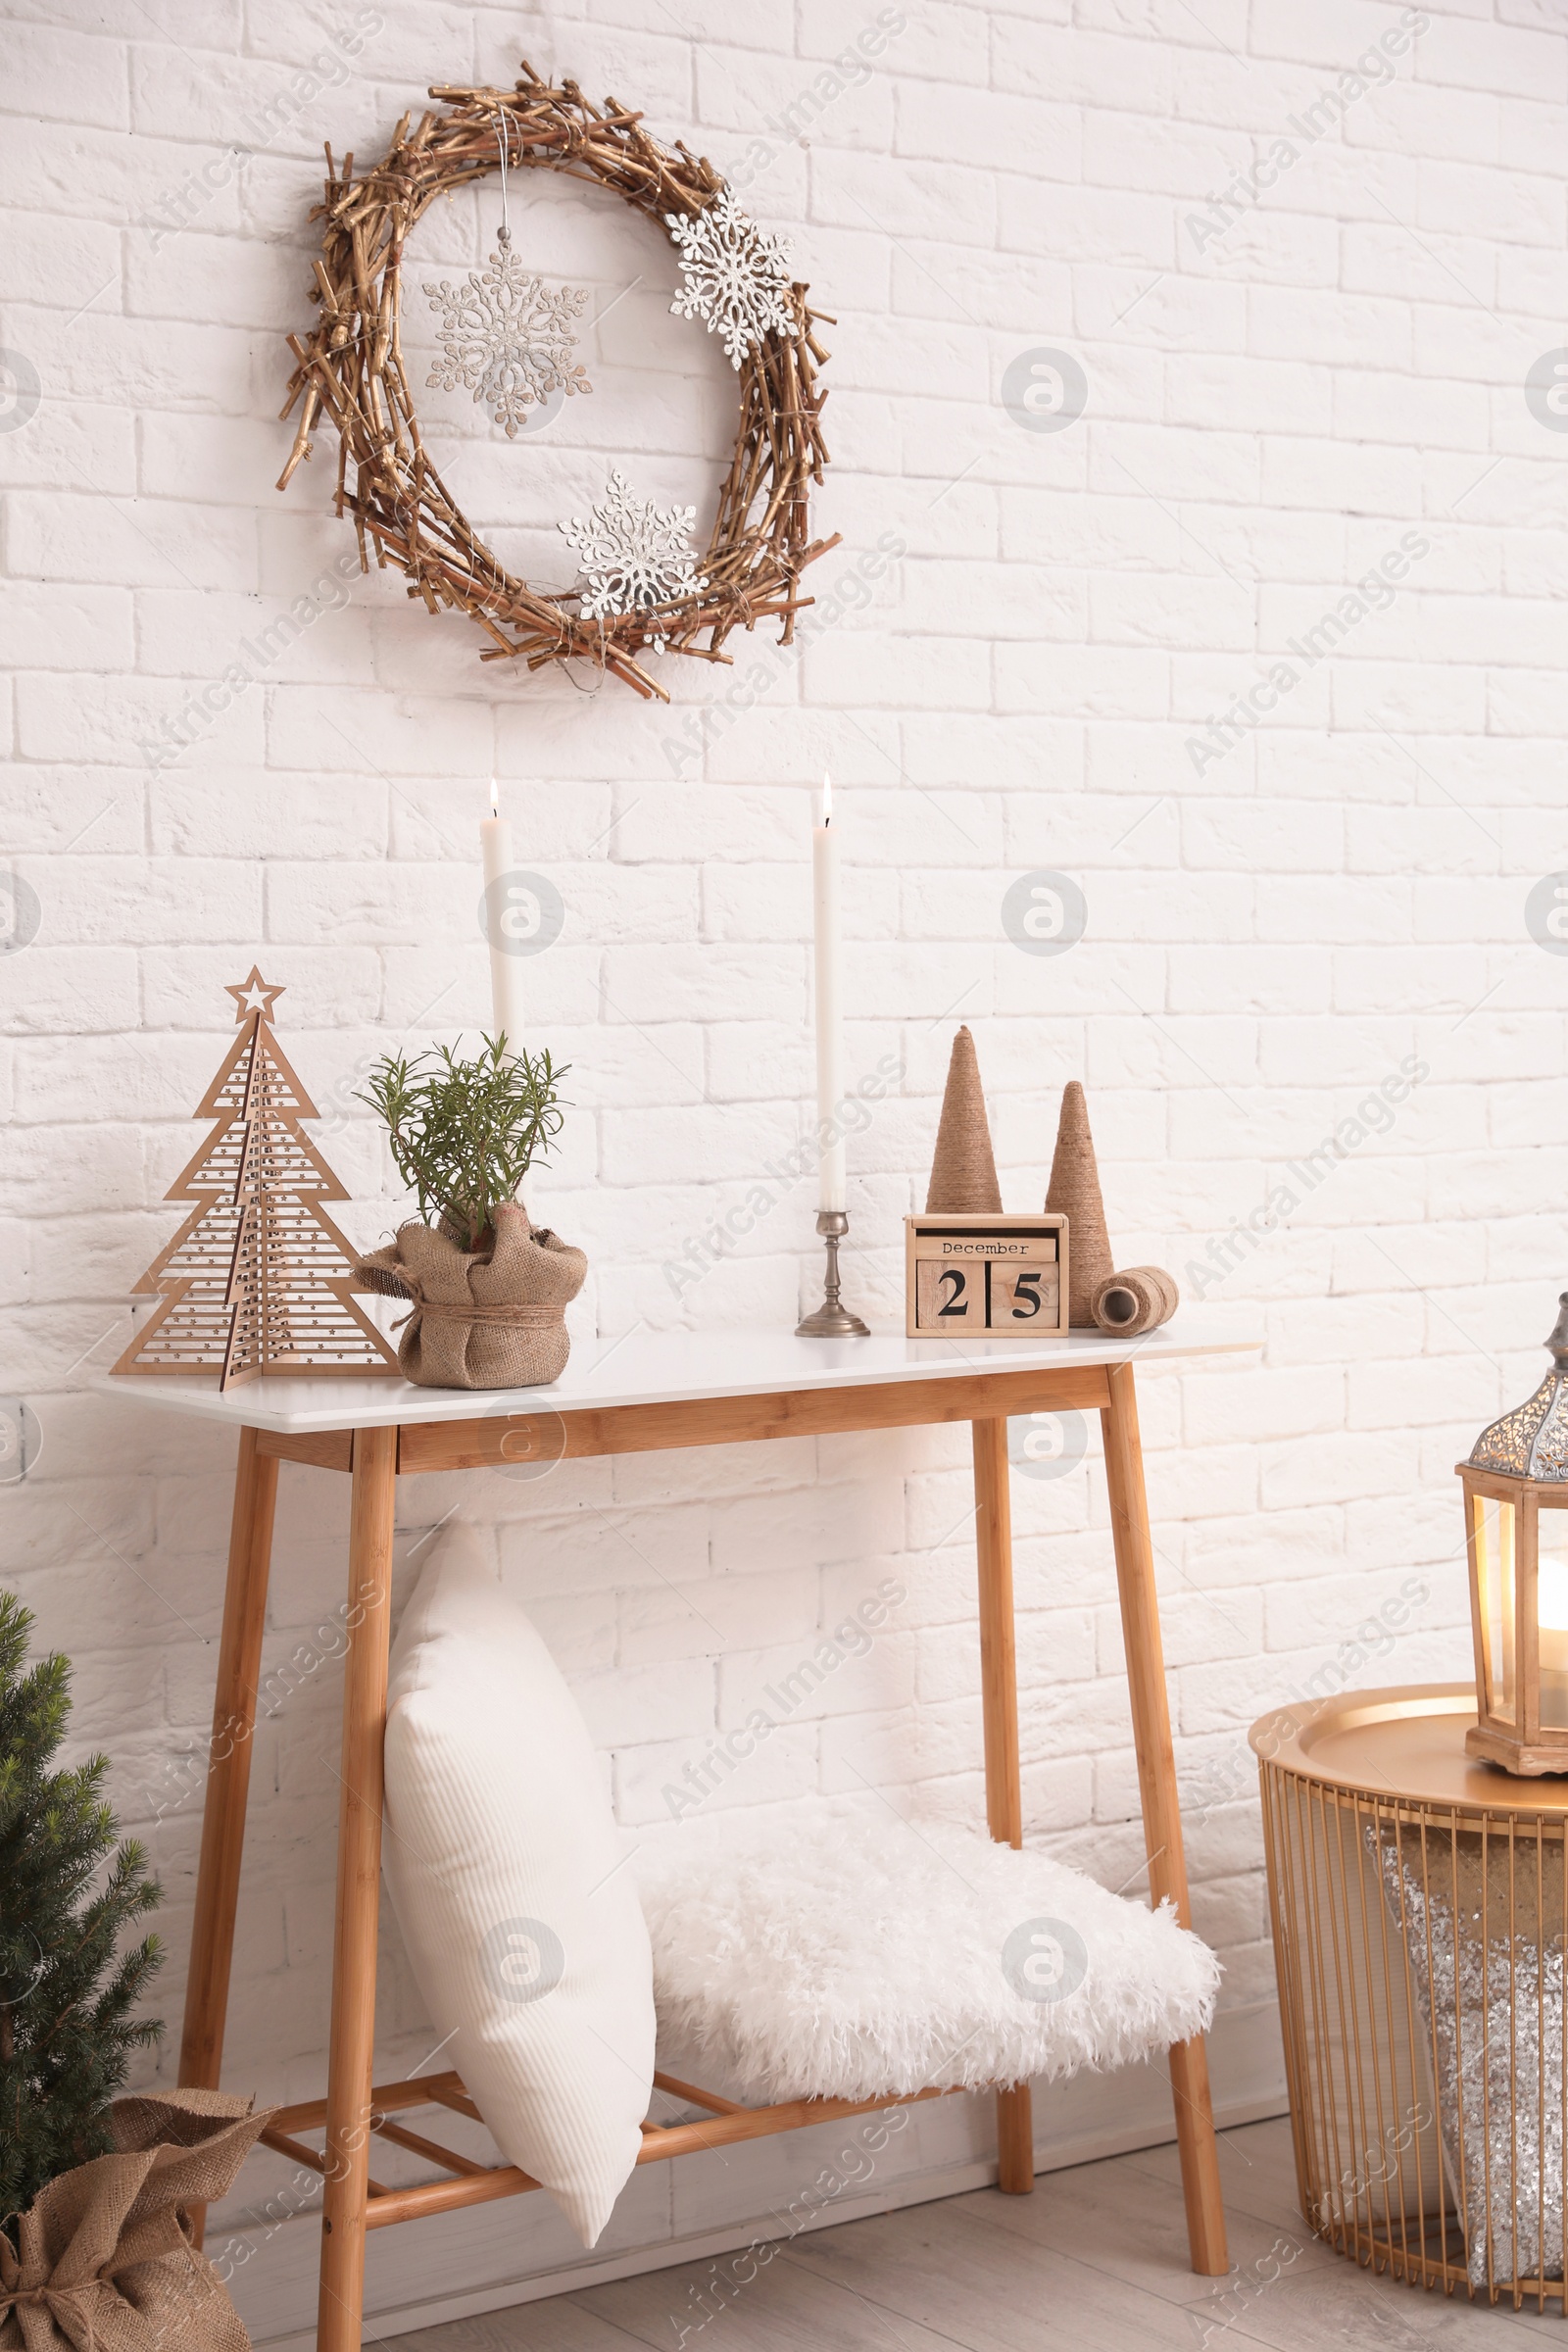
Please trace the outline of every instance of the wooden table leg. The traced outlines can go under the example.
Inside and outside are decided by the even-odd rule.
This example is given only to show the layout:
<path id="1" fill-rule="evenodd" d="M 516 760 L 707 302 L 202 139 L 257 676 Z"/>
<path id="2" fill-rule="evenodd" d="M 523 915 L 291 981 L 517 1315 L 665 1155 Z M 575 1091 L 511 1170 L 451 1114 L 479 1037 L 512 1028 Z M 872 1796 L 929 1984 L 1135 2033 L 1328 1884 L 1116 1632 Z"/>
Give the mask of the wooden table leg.
<path id="1" fill-rule="evenodd" d="M 1022 1842 L 1022 1825 L 1006 1420 L 998 1418 L 972 1422 L 987 1824 L 994 1839 L 1018 1849 Z M 999 2187 L 1006 2193 L 1026 2194 L 1034 2188 L 1034 2163 L 1031 2086 L 1025 2082 L 997 2091 Z"/>
<path id="2" fill-rule="evenodd" d="M 1183 1926 L 1191 1926 L 1190 1909 L 1133 1372 L 1127 1363 L 1108 1368 L 1109 1404 L 1102 1410 L 1102 1434 L 1152 1902 L 1172 1899 Z M 1193 2271 L 1216 2278 L 1229 2270 L 1226 2233 L 1204 2043 L 1200 2036 L 1170 2048 L 1169 2064 Z"/>
<path id="3" fill-rule="evenodd" d="M 220 2084 L 264 1632 L 278 1462 L 257 1451 L 257 1431 L 246 1427 L 240 1433 L 227 1569 L 178 2077 L 181 2087 L 217 2088 Z M 186 2209 L 200 2246 L 205 2207 Z"/>
<path id="4" fill-rule="evenodd" d="M 361 2352 L 375 2003 L 384 1742 L 389 1654 L 389 1606 L 398 1432 L 387 1428 L 355 1431 L 353 1445 L 349 1591 L 350 1644 L 346 1661 L 340 1781 L 335 1921 L 318 2352 Z"/>

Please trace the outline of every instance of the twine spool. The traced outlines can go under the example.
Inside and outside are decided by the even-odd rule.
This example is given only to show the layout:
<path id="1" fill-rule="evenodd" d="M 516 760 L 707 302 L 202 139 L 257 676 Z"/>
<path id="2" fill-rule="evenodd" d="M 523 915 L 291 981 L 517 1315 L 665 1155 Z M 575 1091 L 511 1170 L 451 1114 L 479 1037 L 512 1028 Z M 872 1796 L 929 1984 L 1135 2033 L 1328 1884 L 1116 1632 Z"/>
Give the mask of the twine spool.
<path id="1" fill-rule="evenodd" d="M 1153 1330 L 1170 1319 L 1179 1303 L 1179 1289 L 1173 1277 L 1158 1267 L 1144 1266 L 1111 1273 L 1096 1284 L 1091 1301 L 1094 1324 L 1102 1331 L 1119 1336 L 1133 1336 Z"/>

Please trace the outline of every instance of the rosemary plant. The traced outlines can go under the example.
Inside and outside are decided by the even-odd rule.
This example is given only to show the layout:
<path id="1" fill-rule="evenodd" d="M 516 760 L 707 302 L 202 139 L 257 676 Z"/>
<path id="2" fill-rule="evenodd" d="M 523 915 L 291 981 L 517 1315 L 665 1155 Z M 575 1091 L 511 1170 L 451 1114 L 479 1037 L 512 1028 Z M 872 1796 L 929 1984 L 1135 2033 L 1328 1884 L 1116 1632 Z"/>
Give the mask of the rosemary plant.
<path id="1" fill-rule="evenodd" d="M 466 1060 L 442 1045 L 413 1059 L 390 1054 L 375 1067 L 359 1098 L 385 1121 L 398 1173 L 417 1200 L 419 1217 L 428 1225 L 447 1225 L 467 1250 L 480 1250 L 493 1241 L 495 1210 L 513 1200 L 533 1161 L 547 1159 L 563 1123 L 559 1086 L 569 1065 L 554 1066 L 549 1051 L 507 1057 L 504 1037 L 484 1036 L 481 1054 Z"/>

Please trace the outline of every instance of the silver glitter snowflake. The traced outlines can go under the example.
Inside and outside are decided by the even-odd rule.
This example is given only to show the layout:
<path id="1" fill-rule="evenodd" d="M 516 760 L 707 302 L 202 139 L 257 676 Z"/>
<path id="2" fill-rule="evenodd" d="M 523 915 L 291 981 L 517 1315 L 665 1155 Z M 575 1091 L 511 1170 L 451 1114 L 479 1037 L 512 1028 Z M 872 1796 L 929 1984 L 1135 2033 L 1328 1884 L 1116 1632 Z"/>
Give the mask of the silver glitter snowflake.
<path id="1" fill-rule="evenodd" d="M 612 469 L 606 494 L 587 515 L 557 526 L 579 555 L 587 585 L 581 611 L 587 617 L 606 617 L 644 611 L 695 593 L 708 585 L 707 577 L 696 572 L 697 557 L 688 536 L 695 522 L 695 507 L 657 510 L 651 501 L 634 500 L 619 469 Z"/>
<path id="2" fill-rule="evenodd" d="M 471 391 L 475 403 L 487 406 L 511 438 L 527 422 L 526 411 L 558 391 L 568 395 L 592 392 L 583 365 L 571 362 L 576 339 L 572 322 L 580 318 L 588 300 L 588 288 L 551 287 L 526 272 L 505 239 L 484 273 L 469 271 L 466 284 L 424 284 L 431 308 L 445 313 L 439 331 L 445 347 L 426 383 L 449 391 L 459 384 Z"/>
<path id="3" fill-rule="evenodd" d="M 709 331 L 720 331 L 727 356 L 738 370 L 745 353 L 770 331 L 789 331 L 796 322 L 783 298 L 791 282 L 791 248 L 787 242 L 759 228 L 737 206 L 730 188 L 724 186 L 706 209 L 693 219 L 667 214 L 664 220 L 678 248 L 684 283 L 669 307 L 674 315 L 705 318 Z"/>

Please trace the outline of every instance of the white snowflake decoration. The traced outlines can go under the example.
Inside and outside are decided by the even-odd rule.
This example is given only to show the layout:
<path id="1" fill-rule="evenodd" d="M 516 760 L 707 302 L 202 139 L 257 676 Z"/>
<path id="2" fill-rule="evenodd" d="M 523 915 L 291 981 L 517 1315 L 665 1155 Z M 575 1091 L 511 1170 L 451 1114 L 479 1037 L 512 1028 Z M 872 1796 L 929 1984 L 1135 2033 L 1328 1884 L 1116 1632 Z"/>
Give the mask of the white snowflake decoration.
<path id="1" fill-rule="evenodd" d="M 587 515 L 557 526 L 579 555 L 587 586 L 581 609 L 586 617 L 607 617 L 644 611 L 693 594 L 709 585 L 706 576 L 696 573 L 697 557 L 688 536 L 695 522 L 695 506 L 658 511 L 651 501 L 634 501 L 620 470 L 612 468 L 605 497 Z"/>
<path id="2" fill-rule="evenodd" d="M 673 315 L 704 318 L 710 332 L 720 331 L 730 363 L 738 369 L 747 351 L 771 331 L 790 331 L 796 322 L 783 298 L 791 282 L 791 249 L 788 242 L 760 229 L 736 205 L 733 193 L 726 185 L 695 219 L 666 214 L 665 222 L 680 252 L 683 285 L 670 306 Z"/>
<path id="3" fill-rule="evenodd" d="M 580 318 L 588 299 L 588 288 L 547 288 L 538 276 L 529 275 L 504 242 L 483 273 L 469 271 L 466 285 L 424 284 L 431 308 L 446 312 L 439 330 L 445 348 L 427 379 L 428 386 L 451 390 L 461 382 L 513 438 L 526 421 L 526 411 L 558 390 L 567 395 L 591 392 L 584 366 L 570 360 L 577 340 L 571 322 Z"/>

